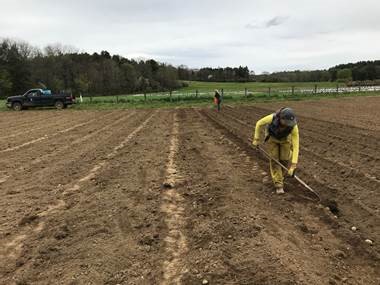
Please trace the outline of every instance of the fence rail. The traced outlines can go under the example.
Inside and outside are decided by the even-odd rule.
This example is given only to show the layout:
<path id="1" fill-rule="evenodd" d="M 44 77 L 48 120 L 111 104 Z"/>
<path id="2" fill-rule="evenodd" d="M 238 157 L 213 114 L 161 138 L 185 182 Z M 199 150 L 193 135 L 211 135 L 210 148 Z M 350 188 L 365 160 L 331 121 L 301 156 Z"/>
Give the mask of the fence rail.
<path id="1" fill-rule="evenodd" d="M 319 88 L 298 88 L 299 93 L 305 94 L 318 93 L 316 94 L 333 93 L 344 93 L 365 92 L 373 92 L 380 91 L 380 86 L 365 86 L 345 87 L 341 87 L 337 86 L 336 88 L 325 88 L 327 87 Z M 284 93 L 290 93 L 293 91 L 291 90 L 286 89 L 284 90 L 279 90 L 279 92 Z"/>
<path id="2" fill-rule="evenodd" d="M 345 87 L 337 85 L 336 87 L 320 87 L 316 84 L 313 88 L 309 88 L 293 86 L 286 88 L 277 88 L 273 87 L 252 89 L 245 88 L 244 90 L 228 90 L 220 89 L 223 97 L 227 99 L 249 98 L 253 99 L 263 97 L 268 98 L 281 96 L 285 97 L 296 96 L 310 96 L 334 94 L 362 93 L 380 92 L 380 86 L 365 86 Z M 173 102 L 189 100 L 204 100 L 212 98 L 214 95 L 214 90 L 206 91 L 194 89 L 185 92 L 181 90 L 155 93 L 144 93 L 124 95 L 98 96 L 85 96 L 80 101 L 87 103 L 135 103 L 160 101 Z"/>

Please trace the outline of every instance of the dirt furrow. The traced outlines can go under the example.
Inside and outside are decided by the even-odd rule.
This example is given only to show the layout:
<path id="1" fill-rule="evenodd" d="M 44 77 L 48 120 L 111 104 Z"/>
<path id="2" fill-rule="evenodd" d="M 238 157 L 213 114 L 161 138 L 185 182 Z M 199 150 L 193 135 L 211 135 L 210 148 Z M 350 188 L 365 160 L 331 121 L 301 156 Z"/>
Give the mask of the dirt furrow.
<path id="1" fill-rule="evenodd" d="M 334 236 L 330 224 L 323 222 L 321 217 L 331 217 L 330 213 L 325 213 L 323 209 L 313 205 L 293 201 L 288 202 L 273 196 L 267 185 L 262 187 L 262 179 L 266 180 L 266 171 L 242 149 L 231 141 L 206 121 L 190 113 L 183 115 L 184 126 L 181 140 L 186 142 L 180 152 L 182 156 L 180 170 L 187 177 L 191 177 L 191 181 L 186 181 L 185 195 L 191 222 L 188 227 L 190 272 L 184 277 L 184 284 L 193 284 L 206 279 L 212 284 L 325 284 L 331 280 L 356 277 L 341 277 L 348 275 L 347 264 L 335 256 L 337 250 L 344 250 L 345 243 Z M 361 273 L 369 268 L 354 267 L 349 269 Z M 323 246 L 329 249 L 320 251 Z M 316 211 L 320 216 L 314 216 Z M 374 274 L 374 268 L 369 269 Z M 328 267 L 335 267 L 333 271 Z"/>
<path id="2" fill-rule="evenodd" d="M 346 164 L 349 162 L 353 163 L 347 156 L 344 151 L 335 151 L 336 157 L 331 159 L 326 153 L 326 149 L 317 142 L 321 139 L 308 137 L 309 130 L 301 129 L 300 173 L 304 173 L 312 179 L 317 180 L 322 184 L 332 186 L 337 189 L 350 189 L 350 191 L 345 191 L 344 195 L 350 195 L 353 197 L 360 197 L 358 202 L 361 206 L 365 204 L 371 208 L 370 213 L 378 217 L 379 210 L 377 201 L 378 193 L 370 189 L 375 189 L 380 182 L 377 176 L 377 171 L 378 167 L 376 162 L 376 158 L 371 158 L 370 154 L 366 159 L 367 163 L 361 163 L 359 168 Z M 252 133 L 247 123 L 239 119 L 234 119 L 233 115 L 224 113 L 220 117 L 223 122 L 242 138 L 248 134 Z"/>
<path id="3" fill-rule="evenodd" d="M 24 149 L 22 146 L 16 146 L 16 151 L 7 151 L 2 154 L 3 160 L 0 162 L 3 169 L 9 168 L 14 169 L 21 168 L 29 164 L 34 163 L 46 155 L 50 155 L 58 152 L 66 148 L 66 153 L 70 153 L 67 150 L 67 146 L 80 139 L 84 136 L 86 137 L 92 133 L 97 131 L 105 126 L 110 124 L 116 120 L 118 120 L 124 116 L 119 113 L 112 112 L 110 113 L 105 113 L 99 117 L 90 119 L 86 122 L 75 125 L 42 137 L 43 143 L 39 144 L 27 142 Z"/>
<path id="4" fill-rule="evenodd" d="M 147 116 L 147 111 L 143 111 L 135 113 L 120 112 L 125 115 L 124 119 L 127 123 L 121 125 L 117 128 L 109 129 L 103 132 L 97 139 L 97 140 L 85 145 L 81 148 L 74 149 L 62 159 L 57 160 L 55 164 L 51 164 L 49 168 L 43 165 L 37 169 L 25 173 L 21 173 L 1 184 L 0 189 L 5 198 L 1 200 L 0 217 L 2 221 L 6 219 L 7 222 L 2 222 L 1 231 L 4 234 L 11 231 L 12 228 L 17 227 L 18 222 L 24 217 L 33 216 L 35 211 L 40 212 L 41 208 L 48 207 L 50 200 L 57 194 L 62 192 L 66 184 L 75 179 L 80 179 L 83 173 L 88 173 L 91 169 L 91 165 L 96 161 L 107 159 L 110 152 L 109 148 L 114 145 L 123 140 L 126 131 L 140 123 L 143 118 Z M 35 204 L 36 200 L 40 201 L 37 208 Z M 13 207 L 10 205 L 19 205 Z"/>
<path id="5" fill-rule="evenodd" d="M 44 144 L 36 144 L 30 143 L 30 139 L 28 139 L 28 134 L 21 140 L 25 142 L 20 145 L 15 144 L 10 148 L 18 149 L 22 149 L 18 151 L 3 151 L 2 155 L 3 159 L 1 162 L 2 168 L 6 168 L 4 162 L 12 162 L 11 164 L 12 168 L 15 168 L 13 163 L 16 162 L 23 165 L 41 156 L 41 153 L 45 153 L 57 150 L 58 147 L 65 146 L 83 135 L 83 133 L 90 133 L 107 124 L 121 117 L 121 113 L 110 112 L 98 113 L 77 124 L 73 124 L 53 133 L 52 129 L 47 133 L 45 133 L 42 137 L 36 136 L 37 139 L 44 139 Z M 20 155 L 20 151 L 24 154 L 20 157 L 14 158 L 14 156 Z M 28 147 L 24 149 L 21 148 L 23 144 Z"/>
<path id="6" fill-rule="evenodd" d="M 39 124 L 43 122 L 49 121 L 57 116 L 56 111 L 52 112 L 46 111 L 31 111 L 33 112 L 27 111 L 29 112 L 8 112 L 4 113 L 7 119 L 0 121 L 0 128 L 2 129 L 7 128 L 7 133 L 17 132 L 21 128 L 29 128 L 34 125 Z"/>
<path id="7" fill-rule="evenodd" d="M 72 132 L 73 129 L 68 131 L 58 139 L 54 139 L 50 142 L 40 147 L 29 148 L 26 155 L 21 156 L 16 153 L 17 159 L 11 156 L 4 160 L 1 164 L 3 169 L 10 169 L 12 176 L 16 176 L 24 172 L 31 172 L 36 169 L 39 169 L 41 164 L 52 161 L 57 164 L 62 156 L 68 156 L 68 153 L 71 153 L 73 148 L 84 149 L 82 145 L 111 128 L 116 127 L 131 117 L 133 114 L 132 112 L 126 116 L 123 114 L 117 114 L 110 116 L 112 114 L 106 114 L 107 118 L 102 117 L 102 122 L 99 124 L 95 124 L 95 119 L 88 122 L 88 126 L 85 126 Z M 8 175 L 8 179 L 11 179 L 11 175 Z M 84 135 L 83 133 L 88 133 Z"/>
<path id="8" fill-rule="evenodd" d="M 18 120 L 8 123 L 7 131 L 4 135 L 0 137 L 0 144 L 3 148 L 6 146 L 11 147 L 25 142 L 31 138 L 35 139 L 35 138 L 44 136 L 45 134 L 50 133 L 54 130 L 56 131 L 67 128 L 78 123 L 84 122 L 90 118 L 89 116 L 94 116 L 90 113 L 68 112 L 70 113 L 62 112 L 55 113 L 55 115 L 50 117 L 48 112 L 47 112 L 44 119 L 34 121 L 33 117 L 30 118 L 30 123 L 27 124 L 23 123 L 20 124 Z"/>
<path id="9" fill-rule="evenodd" d="M 303 128 L 302 127 L 301 147 L 303 152 L 307 152 L 311 154 L 318 155 L 318 161 L 322 160 L 328 164 L 332 168 L 340 167 L 342 173 L 348 173 L 351 175 L 346 175 L 345 180 L 349 176 L 351 180 L 357 181 L 359 179 L 363 182 L 362 187 L 374 187 L 380 183 L 380 179 L 377 177 L 380 169 L 379 160 L 375 157 L 369 154 L 364 154 L 360 151 L 356 151 L 344 146 L 339 146 L 336 142 L 326 141 L 315 135 L 313 131 Z M 222 114 L 229 119 L 228 124 L 234 124 L 230 120 L 238 122 L 237 127 L 247 134 L 253 133 L 252 126 L 254 123 L 250 124 L 242 120 L 235 117 L 227 111 Z M 349 151 L 351 155 L 347 159 L 347 152 Z"/>
<path id="10" fill-rule="evenodd" d="M 377 96 L 368 96 L 364 97 L 361 96 L 357 97 L 353 97 L 307 101 L 292 101 L 263 104 L 255 104 L 257 107 L 275 110 L 285 105 L 295 108 L 298 114 L 310 118 L 322 118 L 327 121 L 341 123 L 359 128 L 365 131 L 369 130 L 380 131 L 380 120 L 376 115 L 380 105 L 380 98 Z"/>
<path id="11" fill-rule="evenodd" d="M 322 156 L 316 153 L 308 151 L 301 146 L 299 174 L 302 178 L 314 188 L 317 189 L 324 199 L 327 206 L 333 203 L 333 205 L 347 223 L 346 227 L 350 227 L 354 225 L 360 224 L 362 228 L 362 239 L 370 238 L 374 239 L 379 231 L 379 210 L 377 200 L 376 184 L 372 183 L 371 179 L 365 178 L 362 183 L 357 183 L 359 178 L 351 175 L 352 171 L 337 172 L 340 168 L 327 160 Z M 244 144 L 248 144 L 248 139 L 246 138 L 246 133 L 239 123 L 230 120 L 226 120 L 223 115 L 210 113 L 220 124 L 231 130 Z M 380 248 L 376 245 L 374 251 L 378 256 Z M 353 243 L 360 243 L 357 239 Z M 361 184 L 365 184 L 368 188 L 362 186 Z M 335 206 L 337 202 L 339 206 Z"/>
<path id="12" fill-rule="evenodd" d="M 165 221 L 167 228 L 167 235 L 165 238 L 165 255 L 166 257 L 163 263 L 163 278 L 160 284 L 164 285 L 177 284 L 181 284 L 181 280 L 184 274 L 188 273 L 188 270 L 184 261 L 184 256 L 188 254 L 187 238 L 184 231 L 186 224 L 184 205 L 184 199 L 180 192 L 177 190 L 177 186 L 181 181 L 183 179 L 177 168 L 177 159 L 179 148 L 179 122 L 176 111 L 173 115 L 173 125 L 170 142 L 170 149 L 166 171 L 167 174 L 166 179 L 163 185 L 165 189 L 163 193 L 161 209 L 165 216 Z"/>
<path id="13" fill-rule="evenodd" d="M 167 154 L 169 150 L 170 129 L 165 126 L 172 124 L 171 116 L 161 110 L 154 118 L 150 116 L 141 121 L 129 135 L 109 152 L 109 163 L 104 164 L 95 177 L 81 181 L 81 191 L 70 191 L 70 195 L 63 195 L 66 206 L 44 217 L 44 226 L 41 232 L 26 240 L 17 261 L 17 266 L 8 268 L 9 273 L 2 280 L 13 280 L 30 284 L 50 284 L 58 280 L 59 284 L 157 284 L 162 277 L 161 265 L 165 256 L 161 257 L 166 227 L 163 219 L 160 215 L 160 199 L 162 182 L 165 178 Z M 98 160 L 101 165 L 104 160 Z"/>
<path id="14" fill-rule="evenodd" d="M 231 284 L 380 284 L 379 203 L 378 182 L 378 127 L 365 125 L 371 118 L 371 113 L 357 114 L 343 109 L 347 106 L 351 109 L 376 113 L 375 102 L 367 108 L 364 103 L 343 102 L 336 113 L 324 109 L 325 102 L 293 102 L 299 115 L 301 140 L 299 176 L 322 195 L 322 203 L 316 203 L 311 194 L 292 178 L 285 178 L 285 195 L 276 195 L 270 178 L 268 159 L 250 145 L 256 120 L 276 109 L 280 105 L 268 103 L 264 106 L 225 106 L 220 113 L 210 109 L 173 109 L 100 112 L 39 112 L 4 113 L 0 125 L 10 130 L 11 120 L 17 128 L 0 136 L 11 141 L 4 149 L 13 149 L 0 153 L 0 284 L 18 285 L 23 284 Z M 60 122 L 54 121 L 49 116 L 60 116 Z M 34 120 L 38 125 L 29 124 L 28 118 Z M 42 127 L 43 118 L 50 120 Z M 23 123 L 28 129 L 23 133 Z"/>
<path id="15" fill-rule="evenodd" d="M 289 265 L 291 270 L 286 272 L 293 272 L 297 277 L 291 284 L 299 283 L 304 284 L 325 284 L 329 282 L 338 282 L 347 278 L 354 284 L 376 284 L 380 278 L 375 269 L 379 261 L 379 256 L 375 249 L 365 244 L 363 237 L 349 231 L 345 218 L 335 218 L 331 212 L 325 210 L 323 206 L 307 203 L 297 197 L 289 197 L 284 200 L 271 195 L 271 183 L 264 177 L 264 186 L 256 192 L 254 186 L 250 188 L 252 195 L 262 201 L 257 204 L 253 203 L 246 206 L 257 208 L 259 215 L 268 211 L 268 217 L 264 220 L 275 226 L 272 231 L 277 232 L 284 228 L 283 237 L 277 233 L 273 236 L 280 241 L 285 243 L 284 247 L 276 248 L 275 238 L 265 237 L 270 241 L 268 245 L 272 252 L 277 252 L 280 256 L 275 256 Z M 254 171 L 250 173 L 253 181 L 262 182 L 260 178 L 254 178 L 255 166 L 245 167 L 243 161 L 231 164 L 231 168 L 225 166 L 229 161 L 233 162 L 235 157 L 245 157 L 240 152 L 254 153 L 250 148 L 246 148 L 238 139 L 232 145 L 228 142 L 228 146 L 235 146 L 225 150 L 222 155 L 220 164 L 227 169 L 223 180 L 230 178 L 237 177 L 250 172 L 250 168 Z M 365 282 L 362 278 L 365 272 L 372 272 Z M 230 135 L 228 130 L 225 134 L 222 127 L 223 133 L 234 141 L 236 137 Z M 241 184 L 237 182 L 230 187 L 238 187 L 240 196 Z M 235 148 L 235 153 L 228 160 L 225 153 L 232 153 Z M 291 251 L 293 244 L 299 245 L 298 250 Z M 262 204 L 266 199 L 270 204 L 263 208 Z M 373 264 L 369 267 L 357 265 L 358 264 Z M 263 167 L 263 161 L 257 160 L 259 166 Z M 292 192 L 293 185 L 288 185 L 288 190 Z M 262 284 L 271 284 L 276 283 L 272 280 Z M 206 199 L 205 207 L 209 209 L 209 204 Z M 309 272 L 297 272 L 300 268 Z M 232 170 L 234 167 L 240 169 L 235 172 Z M 313 256 L 313 260 L 308 261 L 308 257 Z M 318 259 L 322 264 L 315 265 Z M 243 176 L 238 181 L 244 181 Z M 217 129 L 223 125 L 216 125 Z M 214 171 L 211 166 L 209 172 Z M 205 133 L 212 134 L 211 130 Z M 218 206 L 220 201 L 215 202 Z M 203 145 L 208 146 L 210 142 Z M 349 277 L 342 277 L 349 274 Z M 243 201 L 247 199 L 245 195 Z M 275 217 L 274 221 L 270 217 Z M 298 252 L 302 249 L 302 253 Z"/>
<path id="16" fill-rule="evenodd" d="M 93 115 L 91 117 L 83 119 L 83 116 L 79 116 L 79 112 L 74 114 L 78 114 L 77 117 L 68 117 L 67 120 L 56 120 L 52 123 L 45 123 L 46 126 L 39 130 L 34 132 L 31 134 L 26 131 L 19 136 L 5 140 L 3 144 L 2 143 L 3 147 L 0 152 L 4 154 L 13 152 L 26 146 L 34 144 L 36 142 L 44 141 L 55 137 L 56 136 L 64 134 L 92 123 L 102 118 L 98 118 Z M 111 113 L 102 115 L 106 117 Z"/>
<path id="17" fill-rule="evenodd" d="M 44 128 L 48 127 L 51 122 L 52 126 L 56 121 L 57 118 L 64 119 L 69 119 L 81 115 L 82 118 L 85 117 L 86 113 L 82 114 L 76 113 L 72 113 L 68 114 L 62 112 L 58 114 L 57 113 L 53 115 L 50 113 L 51 117 L 45 112 L 40 112 L 40 116 L 36 117 L 30 114 L 25 121 L 20 117 L 12 118 L 10 122 L 8 122 L 7 134 L 1 135 L 0 137 L 0 141 L 4 140 L 2 139 L 17 137 L 20 135 L 27 133 L 31 133 Z"/>
<path id="18" fill-rule="evenodd" d="M 314 134 L 321 138 L 325 138 L 327 140 L 331 140 L 339 145 L 342 143 L 346 143 L 350 145 L 350 149 L 352 148 L 363 151 L 371 151 L 374 153 L 380 146 L 379 137 L 380 139 L 380 133 L 377 131 L 373 131 L 338 122 L 332 122 L 311 117 L 297 115 L 300 125 L 303 129 L 312 130 Z M 272 108 L 264 109 L 259 107 L 253 106 L 242 107 L 237 110 L 228 106 L 227 106 L 226 110 L 233 112 L 236 116 L 245 118 L 254 122 L 263 116 L 267 115 L 276 111 L 278 108 Z"/>
<path id="19" fill-rule="evenodd" d="M 365 152 L 368 147 L 368 143 L 364 146 L 353 141 L 349 141 L 345 142 L 343 138 L 337 136 L 325 130 L 323 135 L 315 131 L 313 126 L 309 123 L 305 125 L 305 120 L 309 121 L 309 119 L 303 118 L 300 121 L 300 125 L 302 129 L 302 143 L 308 146 L 312 146 L 318 148 L 328 157 L 331 157 L 332 159 L 342 157 L 350 163 L 350 164 L 361 168 L 366 167 L 367 171 L 378 174 L 380 157 L 378 156 L 376 152 Z M 241 112 L 235 112 L 233 108 L 227 108 L 223 113 L 223 115 L 237 121 L 243 125 L 253 129 L 255 123 L 259 118 L 256 114 L 251 112 L 250 115 L 245 115 Z M 348 158 L 346 153 L 350 154 Z M 314 143 L 318 141 L 318 144 Z"/>

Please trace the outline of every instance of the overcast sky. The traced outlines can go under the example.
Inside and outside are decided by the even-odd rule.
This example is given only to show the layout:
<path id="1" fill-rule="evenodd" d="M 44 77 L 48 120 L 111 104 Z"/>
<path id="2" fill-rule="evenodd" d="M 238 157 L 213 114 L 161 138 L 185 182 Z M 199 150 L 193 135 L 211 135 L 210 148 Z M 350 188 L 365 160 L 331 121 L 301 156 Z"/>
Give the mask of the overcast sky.
<path id="1" fill-rule="evenodd" d="M 256 72 L 300 69 L 304 70 L 330 67 L 337 64 L 365 60 L 380 59 L 380 0 L 319 0 L 315 1 L 297 0 L 128 0 L 0 0 L 0 37 L 5 37 L 24 40 L 40 47 L 54 43 L 69 45 L 90 53 L 104 50 L 130 58 L 142 57 L 151 58 L 176 65 L 184 64 L 193 68 L 210 66 L 217 67 L 246 65 Z"/>

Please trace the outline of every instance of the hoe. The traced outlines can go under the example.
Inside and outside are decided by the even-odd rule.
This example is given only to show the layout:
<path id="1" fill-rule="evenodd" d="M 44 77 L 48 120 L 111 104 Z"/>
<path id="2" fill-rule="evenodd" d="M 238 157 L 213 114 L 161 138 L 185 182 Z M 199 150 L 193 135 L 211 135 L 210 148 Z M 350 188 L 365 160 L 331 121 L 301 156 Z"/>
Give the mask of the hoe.
<path id="1" fill-rule="evenodd" d="M 294 178 L 303 186 L 315 196 L 318 198 L 319 202 L 321 202 L 321 198 L 319 194 L 315 191 L 308 185 L 296 175 L 294 175 Z M 262 148 L 259 146 L 258 145 L 258 149 L 269 159 L 273 161 L 280 166 L 285 170 L 288 171 L 288 168 L 285 166 L 279 161 L 270 156 L 270 154 Z"/>

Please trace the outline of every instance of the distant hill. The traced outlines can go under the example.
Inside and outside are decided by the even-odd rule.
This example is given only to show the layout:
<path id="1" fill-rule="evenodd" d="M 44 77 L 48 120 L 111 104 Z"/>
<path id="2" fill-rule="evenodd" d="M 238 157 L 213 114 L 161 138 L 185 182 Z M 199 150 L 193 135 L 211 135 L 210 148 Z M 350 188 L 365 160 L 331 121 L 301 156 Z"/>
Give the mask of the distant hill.
<path id="1" fill-rule="evenodd" d="M 227 82 L 246 82 L 250 81 L 263 82 L 324 82 L 328 81 L 335 82 L 335 81 L 347 83 L 358 81 L 371 81 L 380 80 L 380 60 L 374 61 L 363 61 L 355 63 L 341 64 L 330 68 L 326 70 L 313 70 L 301 71 L 301 70 L 267 73 L 256 75 L 246 67 L 232 68 L 202 68 L 198 70 L 190 70 L 182 69 L 179 78 L 185 80 Z"/>

